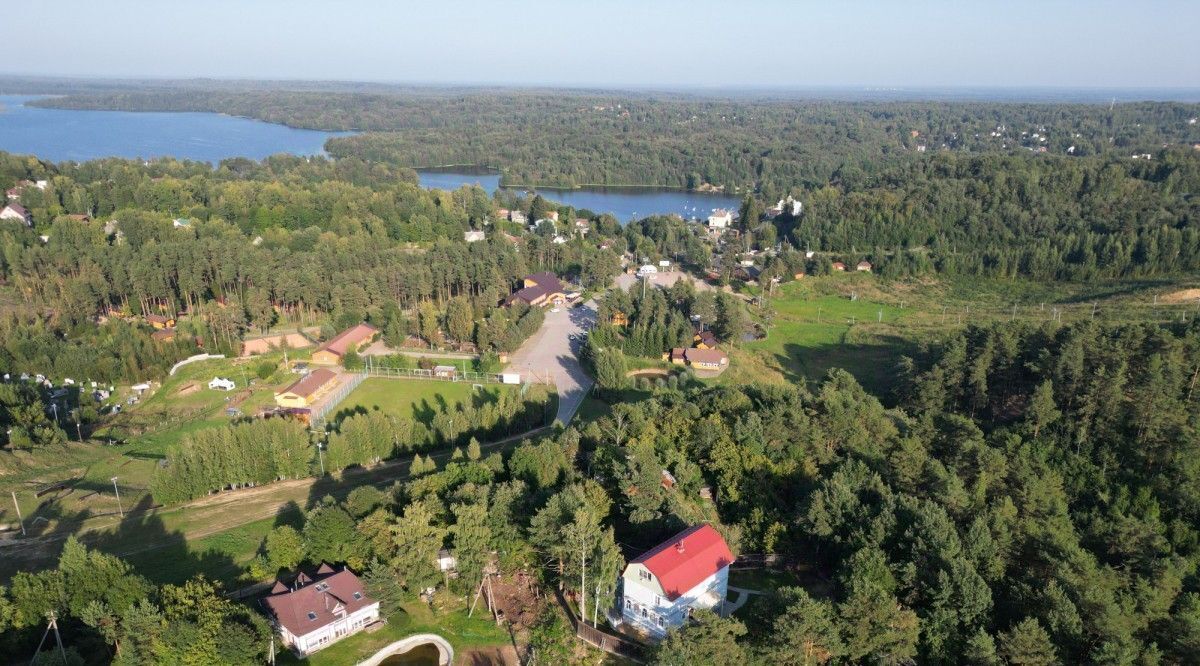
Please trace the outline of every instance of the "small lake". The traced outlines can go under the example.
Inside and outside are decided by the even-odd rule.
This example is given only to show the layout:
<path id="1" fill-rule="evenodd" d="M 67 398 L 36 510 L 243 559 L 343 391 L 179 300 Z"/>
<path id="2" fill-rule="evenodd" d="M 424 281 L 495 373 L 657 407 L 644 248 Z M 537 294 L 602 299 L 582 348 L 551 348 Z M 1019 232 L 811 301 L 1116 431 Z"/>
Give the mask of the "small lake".
<path id="1" fill-rule="evenodd" d="M 706 218 L 714 208 L 725 208 L 737 211 L 741 199 L 726 195 L 657 188 L 594 187 L 575 189 L 538 188 L 537 192 L 547 199 L 579 209 L 586 209 L 598 214 L 610 213 L 623 223 L 653 215 L 677 214 L 685 218 Z M 499 189 L 500 174 L 480 169 L 463 168 L 454 170 L 444 169 L 418 170 L 419 182 L 423 187 L 452 190 L 464 185 L 478 184 L 490 193 Z M 512 191 L 527 191 L 523 188 L 512 188 Z"/>
<path id="2" fill-rule="evenodd" d="M 283 125 L 212 113 L 194 112 L 138 112 L 48 109 L 24 105 L 40 96 L 20 95 L 0 95 L 0 150 L 13 153 L 32 154 L 49 161 L 82 161 L 111 157 L 138 158 L 171 157 L 215 163 L 232 156 L 259 159 L 275 154 L 322 155 L 325 141 L 330 137 L 348 134 L 291 128 Z"/>

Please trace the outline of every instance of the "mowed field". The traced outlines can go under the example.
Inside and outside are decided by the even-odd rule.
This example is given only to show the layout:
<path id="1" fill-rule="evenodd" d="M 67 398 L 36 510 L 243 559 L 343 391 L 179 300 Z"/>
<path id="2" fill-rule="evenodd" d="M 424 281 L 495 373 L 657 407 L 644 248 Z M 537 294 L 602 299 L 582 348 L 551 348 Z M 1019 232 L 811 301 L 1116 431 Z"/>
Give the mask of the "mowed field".
<path id="1" fill-rule="evenodd" d="M 1069 322 L 1093 319 L 1110 322 L 1177 321 L 1200 315 L 1200 304 L 1177 296 L 1181 293 L 1178 281 L 1131 281 L 1049 285 L 1021 280 L 982 279 L 930 280 L 889 280 L 873 274 L 838 274 L 821 277 L 810 277 L 778 286 L 764 308 L 750 306 L 751 314 L 761 323 L 769 323 L 765 338 L 742 344 L 731 350 L 732 368 L 716 382 L 731 383 L 758 381 L 817 382 L 832 368 L 843 368 L 868 389 L 885 400 L 895 387 L 900 359 L 950 331 L 971 324 L 1016 320 L 1031 323 Z"/>
<path id="2" fill-rule="evenodd" d="M 500 385 L 489 385 L 477 390 L 470 382 L 456 382 L 414 379 L 403 379 L 372 377 L 365 380 L 338 405 L 334 412 L 334 422 L 347 415 L 375 411 L 407 417 L 428 425 L 436 413 L 453 411 L 463 404 L 479 405 L 494 401 L 501 391 L 513 391 L 515 387 Z"/>
<path id="3" fill-rule="evenodd" d="M 252 414 L 273 401 L 274 390 L 296 379 L 280 365 L 282 355 L 270 355 L 250 360 L 212 359 L 183 366 L 175 375 L 166 378 L 132 404 L 126 402 L 134 393 L 127 387 L 119 387 L 116 395 L 123 410 L 93 425 L 84 443 L 76 443 L 76 431 L 67 423 L 65 429 L 72 440 L 67 446 L 53 450 L 0 453 L 0 492 L 9 500 L 0 504 L 0 523 L 17 522 L 10 492 L 15 492 L 27 524 L 68 520 L 117 511 L 111 480 L 115 475 L 125 507 L 142 502 L 156 466 L 165 458 L 168 451 L 190 433 L 231 422 L 224 409 L 234 405 L 245 414 Z M 238 388 L 229 392 L 209 389 L 206 384 L 215 377 L 231 378 Z M 62 481 L 71 481 L 69 487 L 37 497 L 36 490 Z M 268 376 L 264 380 L 255 375 L 261 365 Z"/>

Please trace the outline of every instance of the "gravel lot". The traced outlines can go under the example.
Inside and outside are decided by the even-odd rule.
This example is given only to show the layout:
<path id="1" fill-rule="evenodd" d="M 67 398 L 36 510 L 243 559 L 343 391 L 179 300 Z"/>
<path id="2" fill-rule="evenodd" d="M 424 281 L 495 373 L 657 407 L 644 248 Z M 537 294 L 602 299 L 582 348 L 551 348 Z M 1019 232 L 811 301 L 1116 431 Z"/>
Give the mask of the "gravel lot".
<path id="1" fill-rule="evenodd" d="M 691 276 L 679 271 L 658 272 L 649 282 L 650 285 L 665 288 L 672 286 L 677 281 L 681 279 L 691 280 L 696 290 L 701 291 L 713 290 L 715 288 L 706 282 L 696 279 Z M 615 279 L 615 285 L 622 290 L 626 290 L 632 285 L 638 282 L 638 277 L 634 274 L 623 273 Z"/>

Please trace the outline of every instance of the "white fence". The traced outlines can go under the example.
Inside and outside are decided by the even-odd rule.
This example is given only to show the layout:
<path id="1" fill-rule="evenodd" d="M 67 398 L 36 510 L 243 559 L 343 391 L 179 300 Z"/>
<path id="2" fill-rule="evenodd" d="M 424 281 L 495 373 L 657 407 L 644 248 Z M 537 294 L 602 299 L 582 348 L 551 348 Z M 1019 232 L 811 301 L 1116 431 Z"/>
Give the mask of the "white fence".
<path id="1" fill-rule="evenodd" d="M 325 422 L 325 416 L 338 406 L 345 398 L 367 378 L 367 373 L 353 373 L 348 375 L 348 379 L 341 384 L 321 405 L 318 409 L 313 411 L 310 417 L 310 422 L 313 427 L 323 426 Z"/>
<path id="2" fill-rule="evenodd" d="M 194 362 L 212 359 L 218 359 L 225 358 L 225 354 L 198 354 L 184 359 L 173 365 L 169 372 L 169 376 L 173 376 L 180 367 Z"/>

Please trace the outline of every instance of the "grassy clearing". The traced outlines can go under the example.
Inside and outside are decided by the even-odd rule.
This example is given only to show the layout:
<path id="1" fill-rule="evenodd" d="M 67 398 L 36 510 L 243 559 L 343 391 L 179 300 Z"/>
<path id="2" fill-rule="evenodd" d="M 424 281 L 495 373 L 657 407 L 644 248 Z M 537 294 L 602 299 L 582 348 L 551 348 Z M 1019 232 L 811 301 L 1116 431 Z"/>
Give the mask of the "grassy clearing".
<path id="1" fill-rule="evenodd" d="M 158 462 L 189 433 L 229 423 L 224 409 L 233 402 L 247 415 L 272 402 L 274 391 L 296 377 L 281 368 L 282 353 L 249 359 L 213 359 L 187 365 L 142 396 L 138 402 L 129 406 L 125 400 L 133 394 L 128 387 L 119 387 L 116 396 L 125 409 L 108 417 L 90 433 L 88 441 L 50 450 L 0 453 L 0 494 L 9 500 L 0 504 L 0 522 L 17 522 L 9 493 L 15 491 L 27 525 L 48 520 L 51 527 L 61 520 L 77 520 L 91 515 L 117 511 L 111 480 L 115 475 L 125 508 L 148 501 L 147 488 Z M 240 389 L 228 392 L 207 389 L 207 384 L 215 376 L 234 380 Z M 35 491 L 50 484 L 76 478 L 72 487 L 36 498 Z M 269 377 L 259 380 L 255 371 L 261 365 L 276 366 Z"/>
<path id="2" fill-rule="evenodd" d="M 979 278 L 894 281 L 857 273 L 808 278 L 782 285 L 767 301 L 771 324 L 766 338 L 731 349 L 732 368 L 716 382 L 733 384 L 757 381 L 817 382 L 832 368 L 844 368 L 869 390 L 885 398 L 890 394 L 901 357 L 914 352 L 921 342 L 935 339 L 945 332 L 972 323 L 1016 320 L 1034 323 L 1079 321 L 1089 319 L 1114 322 L 1139 321 L 1172 321 L 1200 315 L 1200 306 L 1194 303 L 1166 304 L 1188 281 L 1135 281 L 1070 284 Z M 767 314 L 751 308 L 760 320 Z"/>
<path id="3" fill-rule="evenodd" d="M 512 387 L 500 385 L 488 385 L 481 389 L 475 389 L 471 383 L 412 379 L 400 379 L 372 377 L 364 381 L 337 406 L 335 419 L 356 412 L 380 411 L 410 417 L 417 421 L 429 424 L 437 412 L 452 411 L 465 404 L 479 405 L 495 401 L 500 392 L 516 390 Z"/>

